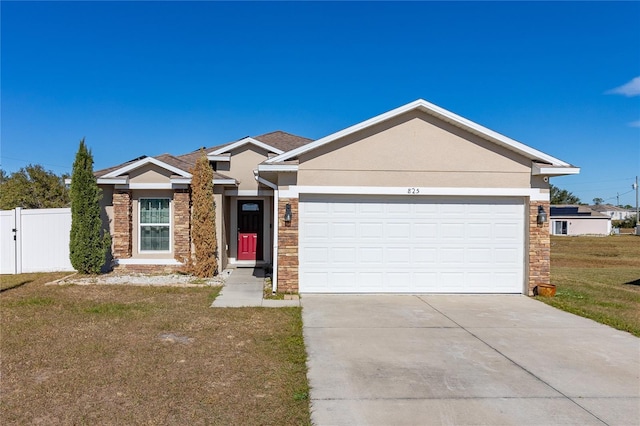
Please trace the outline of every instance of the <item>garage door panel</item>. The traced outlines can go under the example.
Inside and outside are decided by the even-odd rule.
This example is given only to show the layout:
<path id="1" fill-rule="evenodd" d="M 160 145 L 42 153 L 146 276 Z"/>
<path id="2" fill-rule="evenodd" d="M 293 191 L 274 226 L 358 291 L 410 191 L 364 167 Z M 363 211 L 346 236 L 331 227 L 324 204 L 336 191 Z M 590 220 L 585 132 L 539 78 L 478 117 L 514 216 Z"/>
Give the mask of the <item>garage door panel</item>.
<path id="1" fill-rule="evenodd" d="M 329 283 L 334 281 L 329 279 L 329 272 L 306 272 L 300 277 L 302 282 L 303 279 L 305 283 L 309 288 L 317 289 L 315 291 L 321 292 L 324 291 L 330 291 Z"/>
<path id="2" fill-rule="evenodd" d="M 469 223 L 465 225 L 462 225 L 466 227 L 466 234 L 469 239 L 481 239 L 486 241 L 487 239 L 491 238 L 492 232 L 492 228 L 491 224 L 487 223 Z"/>
<path id="3" fill-rule="evenodd" d="M 408 290 L 411 288 L 411 284 L 412 280 L 411 273 L 406 271 L 394 271 L 385 275 L 385 285 L 390 289 L 394 291 L 399 292 L 403 290 Z"/>
<path id="4" fill-rule="evenodd" d="M 404 241 L 410 237 L 411 233 L 411 227 L 409 223 L 391 222 L 387 222 L 386 226 L 384 227 L 385 231 L 383 234 L 384 238 L 389 239 L 401 239 Z"/>
<path id="5" fill-rule="evenodd" d="M 300 292 L 453 292 L 485 293 L 490 292 L 521 293 L 524 286 L 524 200 L 515 198 L 505 199 L 467 199 L 446 197 L 310 196 L 302 194 L 300 201 Z"/>
<path id="6" fill-rule="evenodd" d="M 371 264 L 382 264 L 384 260 L 384 251 L 382 247 L 360 247 L 359 250 L 359 259 L 360 263 L 368 265 Z"/>
<path id="7" fill-rule="evenodd" d="M 466 252 L 466 261 L 471 264 L 473 264 L 473 268 L 481 268 L 486 265 L 490 265 L 492 262 L 492 258 L 494 253 L 492 249 L 485 247 L 469 247 Z"/>
<path id="8" fill-rule="evenodd" d="M 357 282 L 356 278 L 357 274 L 354 272 L 347 272 L 341 271 L 343 272 L 331 272 L 330 275 L 332 281 L 331 285 L 339 289 L 348 289 L 352 286 L 354 282 Z"/>
<path id="9" fill-rule="evenodd" d="M 390 265 L 394 267 L 410 267 L 411 263 L 411 252 L 410 248 L 404 247 L 387 247 L 385 251 L 385 256 L 384 263 Z"/>
<path id="10" fill-rule="evenodd" d="M 374 239 L 379 240 L 381 235 L 383 235 L 384 231 L 384 224 L 381 222 L 361 222 L 359 228 L 359 237 L 367 239 Z"/>
<path id="11" fill-rule="evenodd" d="M 323 222 L 318 222 L 310 221 L 305 224 L 305 233 L 308 240 L 318 239 L 322 240 L 326 240 L 328 236 L 329 230 L 329 223 Z"/>
<path id="12" fill-rule="evenodd" d="M 508 248 L 498 248 L 494 249 L 494 261 L 496 265 L 510 265 L 518 261 L 521 254 L 521 252 L 518 247 L 514 247 Z"/>
<path id="13" fill-rule="evenodd" d="M 419 246 L 412 249 L 412 261 L 413 266 L 423 269 L 428 267 L 432 267 L 437 264 L 438 256 L 437 249 L 433 247 L 427 247 Z"/>
<path id="14" fill-rule="evenodd" d="M 331 250 L 331 259 L 334 264 L 340 264 L 344 263 L 351 264 L 355 263 L 357 260 L 357 254 L 356 256 L 357 249 L 354 247 L 336 247 Z"/>
<path id="15" fill-rule="evenodd" d="M 521 229 L 521 224 L 514 222 L 510 222 L 508 223 L 502 222 L 500 223 L 495 223 L 494 228 L 494 238 L 498 240 L 509 241 L 518 241 L 522 240 L 518 237 L 518 234 Z"/>
<path id="16" fill-rule="evenodd" d="M 357 235 L 357 226 L 354 222 L 340 221 L 336 221 L 332 223 L 330 235 L 335 239 L 340 240 L 353 240 Z"/>
<path id="17" fill-rule="evenodd" d="M 304 258 L 309 265 L 312 265 L 316 264 L 322 266 L 328 264 L 330 260 L 329 255 L 329 248 L 325 247 L 302 247 L 301 257 Z"/>
<path id="18" fill-rule="evenodd" d="M 420 222 L 418 223 L 414 223 L 412 229 L 412 234 L 414 239 L 426 242 L 430 241 L 436 241 L 438 233 L 438 226 L 434 223 L 424 223 Z"/>

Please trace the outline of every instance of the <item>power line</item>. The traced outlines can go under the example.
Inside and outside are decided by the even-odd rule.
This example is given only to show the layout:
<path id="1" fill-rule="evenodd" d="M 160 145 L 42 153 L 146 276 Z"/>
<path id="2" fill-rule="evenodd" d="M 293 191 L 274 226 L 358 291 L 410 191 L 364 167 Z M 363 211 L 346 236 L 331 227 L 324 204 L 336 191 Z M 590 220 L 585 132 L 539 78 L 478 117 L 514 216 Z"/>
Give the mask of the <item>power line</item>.
<path id="1" fill-rule="evenodd" d="M 32 161 L 16 158 L 4 156 L 1 156 L 0 159 L 0 163 L 1 165 L 1 161 L 5 159 L 10 160 L 19 161 L 28 164 L 39 164 L 45 166 L 55 167 L 60 168 L 69 169 L 69 165 L 63 165 L 44 163 L 35 163 Z"/>

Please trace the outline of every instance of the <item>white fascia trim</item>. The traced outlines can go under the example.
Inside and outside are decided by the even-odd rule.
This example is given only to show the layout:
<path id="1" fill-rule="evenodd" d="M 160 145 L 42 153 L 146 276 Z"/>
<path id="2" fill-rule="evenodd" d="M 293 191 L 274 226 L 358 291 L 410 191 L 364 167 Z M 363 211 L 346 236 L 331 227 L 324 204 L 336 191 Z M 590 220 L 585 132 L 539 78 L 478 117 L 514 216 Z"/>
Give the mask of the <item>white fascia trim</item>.
<path id="1" fill-rule="evenodd" d="M 150 163 L 170 171 L 176 174 L 186 178 L 190 178 L 193 176 L 191 174 L 185 171 L 158 160 L 152 157 L 146 157 L 142 159 L 121 168 L 113 171 L 102 176 L 104 178 L 116 177 L 120 175 L 136 169 Z"/>
<path id="2" fill-rule="evenodd" d="M 109 178 L 103 178 L 101 177 L 96 179 L 96 183 L 99 184 L 110 184 L 119 185 L 128 184 L 129 180 L 129 176 L 123 176 L 125 177 Z M 71 185 L 71 178 L 65 178 L 64 181 L 65 185 Z"/>
<path id="3" fill-rule="evenodd" d="M 184 264 L 174 259 L 138 259 L 128 258 L 126 259 L 114 259 L 114 262 L 118 265 L 178 265 L 182 265 Z"/>
<path id="4" fill-rule="evenodd" d="M 550 220 L 555 220 L 559 221 L 571 219 L 572 220 L 583 220 L 581 219 L 590 220 L 607 220 L 611 221 L 612 219 L 613 218 L 602 216 L 550 216 Z"/>
<path id="5" fill-rule="evenodd" d="M 184 178 L 180 177 L 182 178 L 171 178 L 170 181 L 173 184 L 190 184 L 191 182 L 191 178 Z"/>
<path id="6" fill-rule="evenodd" d="M 451 187 L 364 187 L 342 186 L 290 186 L 288 190 L 280 190 L 280 197 L 287 198 L 298 198 L 300 194 L 325 194 L 348 195 L 403 195 L 416 197 L 425 196 L 495 196 L 528 197 L 533 201 L 549 201 L 549 192 L 543 192 L 537 188 L 483 188 L 463 187 L 459 188 Z"/>
<path id="7" fill-rule="evenodd" d="M 230 154 L 226 154 L 218 155 L 208 154 L 207 157 L 209 161 L 229 162 L 230 162 L 231 158 Z"/>
<path id="8" fill-rule="evenodd" d="M 258 172 L 298 172 L 298 164 L 258 164 Z"/>
<path id="9" fill-rule="evenodd" d="M 172 180 L 171 182 L 167 183 L 140 183 L 118 184 L 116 185 L 116 189 L 130 189 L 134 190 L 149 189 L 159 190 L 170 189 L 184 189 L 188 188 L 189 183 L 177 183 Z"/>
<path id="10" fill-rule="evenodd" d="M 129 189 L 172 189 L 175 187 L 170 182 L 168 183 L 129 183 L 128 188 Z"/>
<path id="11" fill-rule="evenodd" d="M 542 175 L 553 176 L 572 175 L 580 173 L 580 167 L 558 167 L 535 164 L 535 162 L 532 167 L 532 175 L 535 176 Z"/>
<path id="12" fill-rule="evenodd" d="M 424 100 L 420 99 L 379 115 L 370 119 L 337 132 L 320 139 L 267 160 L 267 163 L 281 162 L 295 157 L 338 139 L 364 129 L 375 125 L 415 109 L 420 110 L 485 138 L 489 140 L 533 159 L 546 162 L 560 166 L 571 167 L 571 165 L 563 161 L 507 137 Z"/>
<path id="13" fill-rule="evenodd" d="M 250 137 L 246 137 L 238 141 L 220 148 L 208 154 L 208 155 L 215 156 L 227 153 L 237 148 L 247 144 L 252 144 L 268 151 L 275 153 L 279 155 L 285 152 L 281 150 L 269 145 Z"/>
<path id="14" fill-rule="evenodd" d="M 260 197 L 258 196 L 267 197 L 272 196 L 273 192 L 272 190 L 259 189 L 257 190 L 245 190 L 231 189 L 229 190 L 225 190 L 224 193 L 225 196 L 230 196 L 253 197 Z"/>
<path id="15" fill-rule="evenodd" d="M 237 181 L 234 179 L 215 179 L 214 177 L 213 181 L 214 185 L 237 185 Z"/>
<path id="16" fill-rule="evenodd" d="M 98 178 L 97 181 L 98 184 L 118 184 L 120 185 L 129 183 L 129 180 L 128 176 L 124 176 L 126 177 L 112 178 Z"/>

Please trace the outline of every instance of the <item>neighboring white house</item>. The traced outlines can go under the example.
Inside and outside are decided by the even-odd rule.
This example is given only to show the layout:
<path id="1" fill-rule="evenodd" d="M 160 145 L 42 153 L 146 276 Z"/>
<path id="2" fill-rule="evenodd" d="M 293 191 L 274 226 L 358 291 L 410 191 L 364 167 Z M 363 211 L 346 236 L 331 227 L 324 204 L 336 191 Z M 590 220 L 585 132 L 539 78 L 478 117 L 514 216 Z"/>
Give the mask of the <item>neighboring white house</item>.
<path id="1" fill-rule="evenodd" d="M 611 217 L 604 214 L 592 210 L 589 206 L 583 205 L 552 205 L 550 208 L 550 231 L 552 235 L 609 235 L 611 232 Z"/>
<path id="2" fill-rule="evenodd" d="M 600 204 L 588 207 L 593 211 L 601 213 L 608 216 L 613 220 L 624 220 L 635 216 L 636 212 L 633 210 L 626 209 L 608 204 Z"/>

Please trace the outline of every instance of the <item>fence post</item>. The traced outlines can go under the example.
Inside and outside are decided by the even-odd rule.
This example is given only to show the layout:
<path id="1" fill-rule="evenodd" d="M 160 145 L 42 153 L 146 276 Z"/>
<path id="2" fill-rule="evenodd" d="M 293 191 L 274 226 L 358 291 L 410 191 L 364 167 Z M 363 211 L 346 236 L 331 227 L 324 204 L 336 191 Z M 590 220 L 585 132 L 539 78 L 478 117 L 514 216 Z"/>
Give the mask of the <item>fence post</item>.
<path id="1" fill-rule="evenodd" d="M 15 274 L 22 274 L 22 208 L 17 206 L 14 210 L 15 214 L 14 223 L 14 228 L 16 231 L 14 235 L 16 240 L 15 245 Z"/>

